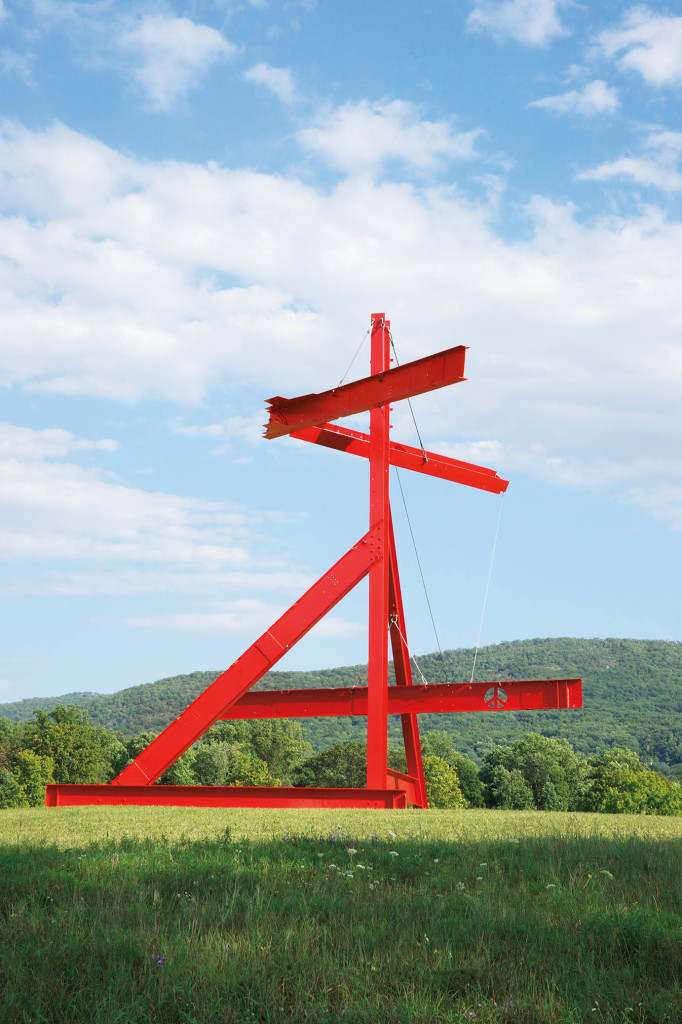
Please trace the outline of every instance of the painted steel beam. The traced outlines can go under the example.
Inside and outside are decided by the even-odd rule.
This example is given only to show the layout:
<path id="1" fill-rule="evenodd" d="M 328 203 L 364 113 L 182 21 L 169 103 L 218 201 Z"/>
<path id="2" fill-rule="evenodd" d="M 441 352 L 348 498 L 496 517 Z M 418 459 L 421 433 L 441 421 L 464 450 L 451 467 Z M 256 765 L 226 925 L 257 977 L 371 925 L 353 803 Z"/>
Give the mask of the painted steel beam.
<path id="1" fill-rule="evenodd" d="M 390 439 L 390 408 L 373 407 L 370 411 L 369 496 L 369 527 L 384 523 L 383 540 L 383 557 L 373 565 L 368 575 L 368 701 L 366 730 L 367 786 L 374 789 L 385 786 L 388 760 L 388 719 L 387 715 L 388 663 L 389 539 L 388 523 L 390 514 L 389 493 L 390 465 L 388 455 Z M 375 377 L 390 374 L 390 326 L 381 313 L 372 317 L 370 370 Z"/>
<path id="2" fill-rule="evenodd" d="M 358 542 L 260 637 L 234 664 L 208 687 L 113 780 L 112 785 L 151 785 L 172 764 L 303 636 L 351 590 L 383 555 L 385 526 L 381 523 L 372 529 Z"/>
<path id="3" fill-rule="evenodd" d="M 412 686 L 413 682 L 403 604 L 392 518 L 389 507 L 389 632 L 393 656 L 394 670 L 396 684 L 400 686 Z M 407 772 L 415 788 L 415 798 L 410 802 L 425 809 L 429 808 L 419 731 L 418 717 L 414 714 L 402 714 L 401 721 L 406 759 Z"/>
<path id="4" fill-rule="evenodd" d="M 582 708 L 582 679 L 560 679 L 556 680 L 524 680 L 509 682 L 478 682 L 470 684 L 448 684 L 397 686 L 388 686 L 388 714 L 402 714 L 569 709 Z M 318 717 L 351 715 L 362 716 L 367 714 L 367 687 L 344 687 L 340 688 L 313 688 L 302 690 L 273 690 L 249 692 L 219 718 L 226 719 Z"/>
<path id="5" fill-rule="evenodd" d="M 264 436 L 270 439 L 333 420 L 358 413 L 463 381 L 466 346 L 458 346 L 321 393 L 315 393 L 288 399 L 278 396 L 268 399 L 270 417 Z"/>
<path id="6" fill-rule="evenodd" d="M 425 795 L 424 795 L 427 783 L 412 776 L 387 767 L 386 776 L 386 788 L 404 791 L 407 804 L 418 808 L 427 809 L 428 805 Z"/>
<path id="7" fill-rule="evenodd" d="M 47 786 L 46 807 L 93 805 L 111 805 L 292 808 L 367 808 L 391 809 L 406 808 L 408 801 L 407 787 L 395 788 L 389 784 L 393 781 L 398 785 L 400 780 L 387 779 L 387 789 L 257 787 L 164 786 L 93 784 L 52 784 Z"/>
<path id="8" fill-rule="evenodd" d="M 395 442 L 389 444 L 389 458 L 391 465 L 449 481 L 466 485 L 493 493 L 505 492 L 509 484 L 493 470 Z M 337 424 L 327 423 L 320 425 L 290 432 L 292 437 L 365 458 L 369 457 L 369 435 Z"/>

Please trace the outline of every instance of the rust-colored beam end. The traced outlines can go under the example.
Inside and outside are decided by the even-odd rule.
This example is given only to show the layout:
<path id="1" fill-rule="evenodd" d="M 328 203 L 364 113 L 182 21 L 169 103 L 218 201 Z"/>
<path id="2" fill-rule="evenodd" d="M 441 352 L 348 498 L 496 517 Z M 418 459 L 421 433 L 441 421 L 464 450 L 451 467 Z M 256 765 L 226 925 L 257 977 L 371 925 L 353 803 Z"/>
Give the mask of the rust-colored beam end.
<path id="1" fill-rule="evenodd" d="M 281 396 L 276 396 L 265 400 L 269 417 L 268 423 L 264 424 L 264 431 L 263 438 L 270 439 L 280 436 L 284 436 L 288 433 L 286 417 L 279 411 L 280 406 L 288 400 Z"/>

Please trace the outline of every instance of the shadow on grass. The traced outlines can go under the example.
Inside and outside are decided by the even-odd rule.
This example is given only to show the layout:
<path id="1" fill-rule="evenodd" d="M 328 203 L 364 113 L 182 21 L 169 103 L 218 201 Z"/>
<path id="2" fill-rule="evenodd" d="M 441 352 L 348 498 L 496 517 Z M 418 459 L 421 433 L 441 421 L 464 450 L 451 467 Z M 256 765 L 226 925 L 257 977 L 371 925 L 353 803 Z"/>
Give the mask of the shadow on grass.
<path id="1" fill-rule="evenodd" d="M 54 846 L 25 844 L 0 849 L 0 984 L 3 1022 L 63 1024 L 236 1024 L 289 1021 L 416 1024 L 462 1021 L 578 1024 L 584 1021 L 655 1024 L 679 1022 L 682 1003 L 681 852 L 679 840 L 536 837 L 520 840 L 464 842 L 357 839 L 339 830 L 325 837 L 290 836 L 267 841 L 128 839 L 63 850 Z"/>

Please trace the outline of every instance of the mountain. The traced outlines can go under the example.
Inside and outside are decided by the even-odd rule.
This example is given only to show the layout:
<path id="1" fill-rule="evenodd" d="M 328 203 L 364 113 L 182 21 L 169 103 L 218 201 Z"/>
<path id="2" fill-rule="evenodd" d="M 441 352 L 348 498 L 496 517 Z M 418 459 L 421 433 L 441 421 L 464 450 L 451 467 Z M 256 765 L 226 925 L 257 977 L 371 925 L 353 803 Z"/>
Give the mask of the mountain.
<path id="1" fill-rule="evenodd" d="M 530 731 L 568 739 L 577 751 L 586 755 L 612 745 L 629 746 L 646 759 L 671 764 L 682 763 L 682 642 L 617 639 L 581 639 L 559 638 L 506 642 L 479 650 L 475 680 L 501 681 L 506 679 L 583 677 L 584 683 L 584 710 L 420 715 L 421 730 L 441 729 L 449 734 L 462 752 L 478 759 L 490 746 L 509 743 Z M 48 711 L 62 702 L 86 708 L 93 723 L 130 735 L 147 730 L 158 732 L 173 719 L 220 673 L 216 670 L 177 676 L 107 694 L 78 693 L 52 698 L 37 698 L 0 706 L 0 715 L 15 721 L 27 720 L 37 708 Z M 323 686 L 366 685 L 366 665 L 357 665 L 313 672 L 270 672 L 257 685 L 256 689 L 292 689 Z M 474 652 L 470 648 L 420 656 L 417 661 L 428 683 L 451 682 L 469 682 Z M 361 739 L 364 732 L 364 718 L 351 717 L 302 720 L 306 736 L 317 751 L 346 739 Z M 390 718 L 389 739 L 394 746 L 400 742 L 400 719 Z"/>

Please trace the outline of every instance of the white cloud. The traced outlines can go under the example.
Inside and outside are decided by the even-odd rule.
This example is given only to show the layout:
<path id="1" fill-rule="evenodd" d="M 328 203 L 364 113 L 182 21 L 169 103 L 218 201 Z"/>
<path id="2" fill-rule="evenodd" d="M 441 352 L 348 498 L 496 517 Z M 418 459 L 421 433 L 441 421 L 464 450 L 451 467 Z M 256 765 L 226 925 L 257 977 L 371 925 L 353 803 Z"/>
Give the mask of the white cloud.
<path id="1" fill-rule="evenodd" d="M 111 481 L 100 471 L 71 463 L 47 462 L 79 450 L 115 450 L 115 442 L 78 440 L 64 430 L 33 431 L 4 424 L 0 430 L 0 489 L 4 497 L 0 509 L 0 560 L 58 559 L 159 562 L 198 566 L 246 568 L 252 565 L 245 512 L 236 506 L 161 493 L 152 493 Z"/>
<path id="2" fill-rule="evenodd" d="M 162 15 L 145 15 L 130 27 L 122 31 L 118 39 L 118 46 L 140 61 L 134 72 L 135 78 L 145 91 L 153 106 L 160 110 L 168 110 L 177 99 L 197 84 L 214 63 L 234 55 L 238 47 L 228 41 L 216 30 L 208 26 L 196 23 L 185 17 L 170 17 Z"/>
<path id="3" fill-rule="evenodd" d="M 559 8 L 564 5 L 565 0 L 475 0 L 475 7 L 466 21 L 470 29 L 490 32 L 498 42 L 514 39 L 523 44 L 531 46 L 545 45 L 550 39 L 567 34 L 567 30 L 560 20 Z"/>
<path id="4" fill-rule="evenodd" d="M 640 488 L 633 489 L 630 495 L 631 502 L 639 506 L 658 519 L 668 524 L 675 531 L 682 530 L 682 486 L 669 485 L 654 488 L 646 491 Z"/>
<path id="5" fill-rule="evenodd" d="M 617 90 L 608 86 L 603 80 L 596 80 L 587 84 L 580 90 L 571 90 L 562 94 L 550 96 L 532 102 L 527 105 L 557 113 L 572 113 L 588 116 L 615 112 L 620 105 Z"/>
<path id="6" fill-rule="evenodd" d="M 260 592 L 301 596 L 315 580 L 308 572 L 290 567 L 286 558 L 271 551 L 258 534 L 264 519 L 281 518 L 280 514 L 252 513 L 233 505 L 129 487 L 115 480 L 112 474 L 61 460 L 80 452 L 94 454 L 114 452 L 119 447 L 116 441 L 81 439 L 62 429 L 35 430 L 0 422 L 0 561 L 18 563 L 23 574 L 4 582 L 1 593 L 51 597 L 102 597 Z M 28 571 L 28 564 L 54 560 L 87 563 L 87 568 Z M 244 607 L 259 607 L 259 599 L 245 599 Z"/>
<path id="7" fill-rule="evenodd" d="M 682 174 L 676 170 L 644 157 L 622 157 L 612 161 L 606 162 L 593 169 L 583 172 L 577 176 L 579 180 L 587 180 L 604 181 L 616 178 L 629 178 L 640 185 L 655 187 L 663 191 L 672 192 L 682 190 Z"/>
<path id="8" fill-rule="evenodd" d="M 9 15 L 4 5 L 3 0 L 0 0 L 0 23 Z"/>
<path id="9" fill-rule="evenodd" d="M 528 471 L 546 473 L 552 460 L 560 460 L 564 476 L 631 480 L 631 468 L 653 481 L 659 471 L 651 453 L 674 460 L 682 371 L 679 342 L 682 313 L 679 267 L 682 227 L 651 206 L 635 215 L 584 222 L 572 208 L 538 197 L 528 207 L 530 230 L 522 241 L 498 237 L 490 207 L 469 201 L 452 185 L 434 187 L 351 175 L 324 191 L 291 177 L 172 162 L 156 164 L 119 153 L 60 125 L 39 133 L 8 124 L 0 134 L 0 383 L 130 401 L 153 395 L 180 402 L 197 402 L 217 387 L 289 395 L 324 389 L 340 379 L 370 314 L 383 306 L 391 315 L 401 362 L 461 341 L 469 345 L 467 383 L 415 405 L 425 440 L 499 439 L 519 454 L 541 445 L 537 461 L 527 459 Z M 166 512 L 177 525 L 178 563 L 206 545 L 205 566 L 225 509 L 216 509 L 216 523 L 197 524 L 205 506 L 125 488 L 132 518 L 148 524 Z M 78 467 L 39 465 L 42 500 L 47 503 L 52 483 L 103 507 L 125 504 L 114 483 Z M 94 544 L 118 558 L 114 527 L 104 538 L 70 527 L 67 549 L 79 552 Z M 646 159 L 674 159 L 679 133 L 656 131 L 647 142 Z M 228 421 L 206 425 L 218 442 L 246 436 Z M 225 524 L 226 544 L 249 558 L 248 545 Z M 163 530 L 145 525 L 154 559 Z M 144 537 L 135 533 L 130 550 L 148 550 Z M 251 408 L 236 410 L 237 418 L 252 422 Z M 407 431 L 398 408 L 396 438 Z M 59 544 L 42 540 L 42 550 L 59 550 Z M 41 520 L 39 536 L 52 536 Z"/>
<path id="10" fill-rule="evenodd" d="M 617 178 L 627 178 L 638 184 L 659 189 L 666 192 L 676 192 L 682 190 L 682 172 L 680 168 L 680 159 L 682 155 L 682 132 L 675 132 L 658 130 L 647 134 L 643 145 L 644 153 L 636 156 L 623 156 L 613 161 L 605 162 L 595 168 L 587 170 L 577 175 L 578 180 L 608 181 Z"/>
<path id="11" fill-rule="evenodd" d="M 208 612 L 192 612 L 150 617 L 132 617 L 125 620 L 125 624 L 134 628 L 145 628 L 215 635 L 245 634 L 252 635 L 254 640 L 284 613 L 287 607 L 268 603 L 259 599 L 245 598 L 221 604 L 219 610 Z M 310 635 L 322 638 L 341 638 L 354 636 L 366 627 L 332 614 L 326 616 L 310 631 Z"/>
<path id="12" fill-rule="evenodd" d="M 289 104 L 293 102 L 296 96 L 296 87 L 293 75 L 289 68 L 273 67 L 264 63 L 259 63 L 244 72 L 243 76 L 245 80 L 264 87 L 270 91 L 282 101 Z"/>
<path id="13" fill-rule="evenodd" d="M 663 459 L 611 460 L 586 452 L 580 457 L 568 454 L 555 454 L 547 450 L 542 443 L 534 442 L 521 446 L 493 440 L 453 443 L 442 441 L 436 444 L 437 451 L 452 458 L 484 466 L 495 467 L 501 476 L 522 472 L 531 474 L 557 484 L 570 487 L 591 488 L 627 484 L 633 480 L 651 473 L 665 473 L 671 470 L 671 464 Z M 682 460 L 678 467 L 682 474 Z"/>
<path id="14" fill-rule="evenodd" d="M 597 38 L 598 45 L 605 56 L 610 58 L 617 57 L 617 63 L 621 68 L 638 72 L 648 84 L 659 87 L 682 83 L 682 17 L 654 12 L 644 5 L 638 5 L 629 9 L 624 15 L 620 27 L 601 32 Z"/>
<path id="15" fill-rule="evenodd" d="M 237 442 L 241 445 L 258 441 L 262 437 L 263 413 L 251 417 L 241 416 L 232 416 L 227 418 L 222 422 L 203 425 L 191 424 L 174 424 L 170 427 L 172 433 L 179 436 L 208 438 L 230 442 Z"/>
<path id="16" fill-rule="evenodd" d="M 143 570 L 112 565 L 105 571 L 53 571 L 36 580 L 22 578 L 9 583 L 3 588 L 3 592 L 47 596 L 89 597 L 98 596 L 136 596 L 150 594 L 211 594 L 229 591 L 276 591 L 301 595 L 313 584 L 314 578 L 308 574 L 295 570 L 267 571 L 212 571 L 208 568 L 198 572 L 167 569 L 158 570 L 151 568 Z"/>
<path id="17" fill-rule="evenodd" d="M 215 29 L 184 16 L 161 13 L 151 4 L 135 4 L 137 12 L 129 13 L 120 5 L 107 0 L 91 2 L 75 2 L 71 0 L 32 0 L 36 23 L 41 31 L 63 32 L 72 42 L 76 59 L 88 66 L 91 71 L 112 68 L 133 82 L 143 92 L 152 110 L 167 111 L 190 90 L 197 87 L 214 65 L 233 56 L 240 49 Z"/>
<path id="18" fill-rule="evenodd" d="M 59 429 L 51 429 L 35 430 L 6 423 L 0 423 L 0 459 L 38 460 L 63 457 L 75 451 L 84 450 L 117 451 L 118 441 L 106 439 L 97 441 L 78 439 L 70 432 Z"/>
<path id="19" fill-rule="evenodd" d="M 476 130 L 460 133 L 453 132 L 452 125 L 446 121 L 433 122 L 421 120 L 416 107 L 411 103 L 397 100 L 383 103 L 370 103 L 364 100 L 319 112 L 314 125 L 299 132 L 299 140 L 305 149 L 320 156 L 332 165 L 346 172 L 378 171 L 389 161 L 398 161 L 411 171 L 428 173 L 436 169 L 446 160 L 468 160 L 475 156 L 475 143 L 482 131 Z"/>
<path id="20" fill-rule="evenodd" d="M 20 54 L 5 47 L 0 53 L 0 70 L 5 76 L 20 78 L 26 85 L 34 86 L 35 82 L 33 74 L 33 68 L 35 61 L 34 55 L 30 54 Z"/>

